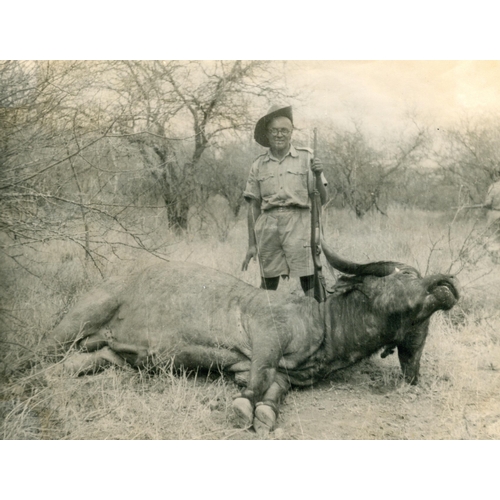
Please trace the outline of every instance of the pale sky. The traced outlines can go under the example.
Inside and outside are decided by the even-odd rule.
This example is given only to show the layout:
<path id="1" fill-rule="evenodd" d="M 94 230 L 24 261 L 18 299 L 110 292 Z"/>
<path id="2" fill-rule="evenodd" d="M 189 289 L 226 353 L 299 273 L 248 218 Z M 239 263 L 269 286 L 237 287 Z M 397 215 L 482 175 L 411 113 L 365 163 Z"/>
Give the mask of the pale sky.
<path id="1" fill-rule="evenodd" d="M 297 89 L 304 98 L 304 108 L 296 107 L 296 118 L 307 126 L 309 119 L 312 123 L 323 118 L 344 126 L 353 118 L 362 121 L 365 127 L 374 132 L 396 128 L 402 124 L 406 112 L 413 109 L 423 123 L 444 129 L 451 126 L 466 114 L 472 116 L 488 114 L 494 116 L 500 113 L 500 61 L 288 61 L 286 65 L 287 83 L 293 89 Z"/>

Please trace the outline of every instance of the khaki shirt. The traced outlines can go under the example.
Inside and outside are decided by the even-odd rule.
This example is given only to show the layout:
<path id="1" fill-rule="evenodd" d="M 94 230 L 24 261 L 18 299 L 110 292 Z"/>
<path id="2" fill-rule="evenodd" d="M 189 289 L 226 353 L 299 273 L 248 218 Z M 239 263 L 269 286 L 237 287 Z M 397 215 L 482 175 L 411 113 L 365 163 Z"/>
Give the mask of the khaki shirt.
<path id="1" fill-rule="evenodd" d="M 279 160 L 273 157 L 270 150 L 260 156 L 253 162 L 243 196 L 248 200 L 252 199 L 261 200 L 261 210 L 266 210 L 276 207 L 295 206 L 305 208 L 310 207 L 310 200 L 309 196 L 315 188 L 315 177 L 310 167 L 310 162 L 313 157 L 312 150 L 302 147 L 295 147 L 291 145 L 288 153 L 283 159 Z M 325 177 L 321 174 L 322 182 L 327 185 Z"/>

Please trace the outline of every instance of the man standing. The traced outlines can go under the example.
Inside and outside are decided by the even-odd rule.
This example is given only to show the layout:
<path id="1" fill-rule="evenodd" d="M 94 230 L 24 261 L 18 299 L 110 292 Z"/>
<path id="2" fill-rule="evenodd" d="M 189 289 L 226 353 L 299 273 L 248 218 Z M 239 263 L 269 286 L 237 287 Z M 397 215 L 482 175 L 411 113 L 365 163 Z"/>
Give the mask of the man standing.
<path id="1" fill-rule="evenodd" d="M 266 115 L 257 122 L 254 133 L 255 140 L 261 145 L 270 149 L 257 158 L 252 165 L 244 194 L 248 204 L 248 223 L 249 247 L 241 270 L 246 271 L 251 259 L 259 258 L 261 273 L 261 289 L 277 290 L 280 277 L 299 276 L 303 292 L 308 296 L 314 296 L 314 271 L 310 243 L 310 197 L 315 189 L 319 192 L 322 205 L 327 201 L 326 182 L 323 173 L 322 161 L 316 158 L 312 161 L 312 151 L 307 148 L 292 146 L 291 139 L 293 128 L 292 106 L 272 106 Z"/>

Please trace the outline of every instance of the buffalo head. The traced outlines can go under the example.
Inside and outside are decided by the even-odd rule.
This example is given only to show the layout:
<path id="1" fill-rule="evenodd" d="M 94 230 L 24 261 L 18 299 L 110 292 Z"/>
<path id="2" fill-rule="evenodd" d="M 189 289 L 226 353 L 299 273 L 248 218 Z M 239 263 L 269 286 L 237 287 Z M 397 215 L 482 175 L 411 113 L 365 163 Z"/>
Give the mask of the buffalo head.
<path id="1" fill-rule="evenodd" d="M 357 353 L 355 361 L 371 354 L 383 344 L 385 348 L 383 358 L 397 348 L 402 369 L 407 381 L 413 384 L 417 383 L 420 359 L 429 328 L 429 319 L 437 310 L 450 310 L 459 299 L 459 284 L 457 279 L 452 275 L 437 274 L 424 277 L 413 267 L 397 262 L 375 262 L 367 264 L 356 264 L 343 259 L 333 252 L 327 245 L 323 244 L 323 251 L 328 261 L 334 268 L 351 274 L 340 277 L 328 302 L 328 307 L 332 329 L 337 332 L 336 349 L 350 355 L 353 361 L 353 352 Z M 344 333 L 339 336 L 339 329 Z"/>

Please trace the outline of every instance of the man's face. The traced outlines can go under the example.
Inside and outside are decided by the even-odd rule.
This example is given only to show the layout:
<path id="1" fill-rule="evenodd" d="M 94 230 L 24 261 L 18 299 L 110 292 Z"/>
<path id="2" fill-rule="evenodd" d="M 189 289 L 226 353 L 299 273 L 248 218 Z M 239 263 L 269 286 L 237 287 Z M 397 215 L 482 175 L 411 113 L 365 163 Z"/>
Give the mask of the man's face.
<path id="1" fill-rule="evenodd" d="M 270 122 L 267 129 L 267 137 L 272 151 L 281 152 L 289 148 L 289 146 L 293 128 L 291 121 L 285 117 L 277 117 Z"/>

